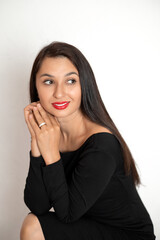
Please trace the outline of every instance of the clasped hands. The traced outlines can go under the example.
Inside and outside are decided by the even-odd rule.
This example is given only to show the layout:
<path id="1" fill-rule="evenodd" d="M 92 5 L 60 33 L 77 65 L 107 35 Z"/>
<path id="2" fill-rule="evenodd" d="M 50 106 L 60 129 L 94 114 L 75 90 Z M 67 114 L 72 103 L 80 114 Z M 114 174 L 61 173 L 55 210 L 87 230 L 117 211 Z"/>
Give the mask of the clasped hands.
<path id="1" fill-rule="evenodd" d="M 41 106 L 40 102 L 36 102 L 29 104 L 24 110 L 25 120 L 26 122 L 31 135 L 31 140 L 36 142 L 37 146 L 37 150 L 39 150 L 39 154 L 42 155 L 46 165 L 53 163 L 59 160 L 60 158 L 59 150 L 60 134 L 60 125 L 57 119 L 52 115 L 45 111 L 43 107 Z M 38 126 L 43 122 L 47 123 L 41 127 Z"/>

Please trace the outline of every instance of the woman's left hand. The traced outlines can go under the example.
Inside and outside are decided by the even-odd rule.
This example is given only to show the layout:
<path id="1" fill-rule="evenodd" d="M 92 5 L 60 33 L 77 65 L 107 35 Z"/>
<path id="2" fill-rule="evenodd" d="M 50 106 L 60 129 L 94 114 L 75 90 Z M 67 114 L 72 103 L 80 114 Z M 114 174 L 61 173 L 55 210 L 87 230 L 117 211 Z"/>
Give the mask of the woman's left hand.
<path id="1" fill-rule="evenodd" d="M 60 125 L 55 117 L 45 111 L 43 107 L 39 104 L 36 105 L 38 106 L 33 108 L 33 115 L 32 112 L 29 116 L 29 120 L 32 127 L 35 133 L 36 138 L 39 149 L 47 165 L 55 162 L 59 160 L 60 158 L 59 150 L 60 134 Z M 46 124 L 40 127 L 38 126 L 45 121 Z"/>

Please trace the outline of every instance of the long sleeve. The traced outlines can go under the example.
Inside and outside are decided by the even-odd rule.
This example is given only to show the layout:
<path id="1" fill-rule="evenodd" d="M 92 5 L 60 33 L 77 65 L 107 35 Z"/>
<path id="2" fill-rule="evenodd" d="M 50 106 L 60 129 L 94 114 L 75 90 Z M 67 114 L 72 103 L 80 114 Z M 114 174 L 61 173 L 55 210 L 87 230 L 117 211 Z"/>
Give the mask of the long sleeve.
<path id="1" fill-rule="evenodd" d="M 79 221 L 82 217 L 93 220 L 103 225 L 105 233 L 108 235 L 108 230 L 106 233 L 106 226 L 112 226 L 115 230 L 127 231 L 127 235 L 132 236 L 135 231 L 136 237 L 147 239 L 155 238 L 153 232 L 153 225 L 149 215 L 140 198 L 134 184 L 134 180 L 132 174 L 126 175 L 124 169 L 124 161 L 123 152 L 120 144 L 116 137 L 110 134 L 101 132 L 94 134 L 77 150 L 65 153 L 61 153 L 61 158 L 57 162 L 47 165 L 42 156 L 38 157 L 33 157 L 30 150 L 30 164 L 24 192 L 24 199 L 27 206 L 38 218 L 47 236 L 52 229 L 55 236 L 55 230 L 61 231 L 61 224 L 59 228 L 59 221 L 66 224 L 76 222 L 78 227 L 82 224 Z M 53 206 L 56 214 L 47 214 Z M 53 229 L 51 222 L 55 224 L 55 228 Z M 68 235 L 68 229 L 64 227 Z"/>
<path id="2" fill-rule="evenodd" d="M 26 181 L 24 192 L 24 201 L 28 208 L 34 213 L 38 215 L 40 215 L 48 211 L 52 207 L 49 201 L 48 195 L 46 191 L 42 176 L 42 166 L 45 166 L 45 163 L 42 157 L 43 156 L 37 157 L 33 157 L 30 150 L 30 164 L 28 174 Z"/>
<path id="3" fill-rule="evenodd" d="M 89 149 L 81 154 L 77 165 L 73 171 L 71 180 L 69 184 L 67 185 L 63 166 L 62 159 L 52 164 L 42 167 L 43 177 L 45 186 L 51 203 L 55 210 L 56 215 L 62 222 L 67 223 L 72 222 L 77 220 L 86 213 L 89 208 L 93 206 L 97 199 L 100 197 L 114 172 L 116 167 L 116 163 L 114 159 L 110 154 L 101 150 Z"/>

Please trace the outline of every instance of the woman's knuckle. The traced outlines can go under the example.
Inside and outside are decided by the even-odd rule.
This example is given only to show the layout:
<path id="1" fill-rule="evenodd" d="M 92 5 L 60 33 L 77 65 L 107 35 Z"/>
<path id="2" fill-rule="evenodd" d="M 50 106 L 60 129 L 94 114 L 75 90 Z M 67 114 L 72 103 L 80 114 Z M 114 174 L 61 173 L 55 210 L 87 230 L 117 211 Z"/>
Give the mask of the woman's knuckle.
<path id="1" fill-rule="evenodd" d="M 48 135 L 48 130 L 46 129 L 43 131 L 44 135 Z"/>
<path id="2" fill-rule="evenodd" d="M 57 125 L 56 124 L 55 128 L 57 131 L 61 128 Z"/>
<path id="3" fill-rule="evenodd" d="M 46 129 L 42 129 L 44 130 L 40 132 L 39 135 L 42 139 L 45 135 L 49 134 L 48 133 L 48 130 Z"/>
<path id="4" fill-rule="evenodd" d="M 39 139 L 42 139 L 43 137 L 43 133 L 41 131 L 38 136 Z"/>
<path id="5" fill-rule="evenodd" d="M 48 130 L 52 133 L 54 132 L 54 128 L 52 127 Z"/>

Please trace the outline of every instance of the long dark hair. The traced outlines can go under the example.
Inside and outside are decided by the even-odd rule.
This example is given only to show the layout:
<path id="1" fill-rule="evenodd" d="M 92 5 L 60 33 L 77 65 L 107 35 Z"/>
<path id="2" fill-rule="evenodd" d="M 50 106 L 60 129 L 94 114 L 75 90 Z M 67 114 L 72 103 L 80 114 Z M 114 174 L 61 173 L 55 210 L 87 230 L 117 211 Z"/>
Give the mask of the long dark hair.
<path id="1" fill-rule="evenodd" d="M 54 57 L 61 57 L 59 56 L 67 57 L 73 64 L 77 69 L 79 73 L 80 79 L 82 96 L 81 103 L 81 109 L 83 114 L 92 121 L 100 125 L 109 129 L 116 137 L 119 141 L 122 149 L 124 160 L 124 167 L 126 175 L 132 173 L 135 185 L 140 184 L 140 178 L 135 165 L 135 162 L 129 149 L 126 143 L 115 125 L 106 109 L 104 104 L 101 98 L 95 78 L 94 74 L 90 65 L 87 60 L 81 52 L 75 47 L 69 44 L 62 42 L 53 42 L 42 49 L 37 56 L 34 62 L 31 73 L 30 82 L 30 101 L 35 102 L 39 100 L 37 91 L 36 86 L 36 75 L 39 70 L 44 58 L 49 57 L 53 58 Z"/>

